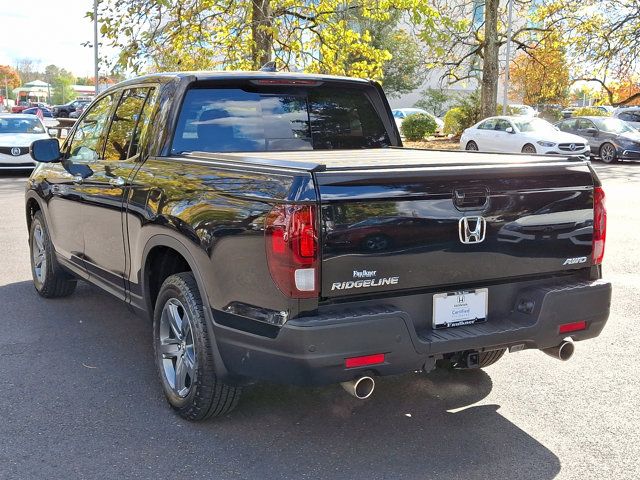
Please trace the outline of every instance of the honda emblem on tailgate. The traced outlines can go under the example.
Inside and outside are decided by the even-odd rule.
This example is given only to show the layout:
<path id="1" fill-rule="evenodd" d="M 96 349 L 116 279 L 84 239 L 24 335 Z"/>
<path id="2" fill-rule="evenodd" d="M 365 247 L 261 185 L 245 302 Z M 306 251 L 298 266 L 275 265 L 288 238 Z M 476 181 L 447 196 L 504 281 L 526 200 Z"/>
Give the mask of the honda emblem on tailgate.
<path id="1" fill-rule="evenodd" d="M 471 216 L 469 217 L 464 217 L 459 220 L 459 235 L 460 241 L 464 244 L 472 244 L 484 242 L 486 231 L 486 220 L 481 216 Z"/>

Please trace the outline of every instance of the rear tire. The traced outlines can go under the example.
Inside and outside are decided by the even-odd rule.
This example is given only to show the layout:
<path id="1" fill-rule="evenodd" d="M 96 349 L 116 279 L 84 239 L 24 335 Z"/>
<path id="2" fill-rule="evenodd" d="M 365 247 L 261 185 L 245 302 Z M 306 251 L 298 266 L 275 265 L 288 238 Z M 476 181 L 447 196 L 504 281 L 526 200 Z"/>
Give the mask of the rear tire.
<path id="1" fill-rule="evenodd" d="M 606 142 L 606 143 L 602 144 L 600 148 L 599 154 L 600 158 L 603 162 L 609 164 L 618 162 L 617 155 L 617 151 L 614 145 L 610 143 Z"/>
<path id="2" fill-rule="evenodd" d="M 506 349 L 500 349 L 502 350 L 487 351 L 479 353 L 479 367 L 484 368 L 492 365 L 502 358 L 506 351 Z"/>
<path id="3" fill-rule="evenodd" d="M 54 249 L 48 233 L 42 212 L 37 211 L 31 221 L 29 241 L 31 257 L 31 268 L 34 285 L 39 295 L 46 298 L 52 298 L 65 297 L 71 295 L 76 288 L 77 282 L 71 275 L 62 269 L 56 260 Z"/>
<path id="4" fill-rule="evenodd" d="M 466 144 L 465 149 L 467 151 L 479 151 L 478 145 L 474 141 L 470 141 Z"/>
<path id="5" fill-rule="evenodd" d="M 212 348 L 215 341 L 210 335 L 199 290 L 192 272 L 186 272 L 169 276 L 162 285 L 155 305 L 153 329 L 154 350 L 158 372 L 167 401 L 179 415 L 188 420 L 197 421 L 226 414 L 236 407 L 240 397 L 241 388 L 223 383 L 217 376 Z"/>
<path id="6" fill-rule="evenodd" d="M 525 144 L 522 149 L 521 152 L 525 154 L 536 154 L 537 152 L 535 146 L 531 144 Z"/>

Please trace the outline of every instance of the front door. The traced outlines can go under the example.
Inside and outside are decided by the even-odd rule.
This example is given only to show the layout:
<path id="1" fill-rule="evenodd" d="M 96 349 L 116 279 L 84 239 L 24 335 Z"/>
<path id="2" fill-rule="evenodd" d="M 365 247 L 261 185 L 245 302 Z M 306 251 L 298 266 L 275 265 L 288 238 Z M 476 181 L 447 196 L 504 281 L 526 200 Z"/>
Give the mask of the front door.
<path id="1" fill-rule="evenodd" d="M 59 163 L 48 165 L 36 173 L 43 175 L 42 180 L 48 187 L 50 194 L 47 211 L 47 225 L 58 256 L 62 262 L 80 274 L 86 273 L 83 259 L 84 245 L 84 233 L 83 194 L 84 183 L 91 174 L 92 168 L 101 154 L 104 138 L 104 131 L 108 121 L 112 105 L 112 96 L 106 96 L 96 102 L 82 119 L 78 123 L 72 134 L 62 147 L 63 161 Z"/>
<path id="2" fill-rule="evenodd" d="M 84 186 L 85 206 L 85 226 L 84 260 L 92 280 L 120 298 L 125 300 L 125 273 L 126 267 L 124 217 L 124 205 L 130 179 L 139 165 L 141 138 L 149 119 L 149 112 L 153 107 L 154 87 L 138 87 L 124 90 L 118 97 L 117 106 L 107 132 L 102 159 L 93 167 L 93 174 Z"/>

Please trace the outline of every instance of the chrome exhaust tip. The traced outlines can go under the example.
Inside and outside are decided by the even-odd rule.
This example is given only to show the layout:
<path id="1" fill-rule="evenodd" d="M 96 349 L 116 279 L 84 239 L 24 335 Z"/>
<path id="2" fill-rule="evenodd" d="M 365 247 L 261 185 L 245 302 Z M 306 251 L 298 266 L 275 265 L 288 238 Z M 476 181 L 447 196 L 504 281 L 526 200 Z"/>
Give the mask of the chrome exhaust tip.
<path id="1" fill-rule="evenodd" d="M 346 382 L 342 382 L 341 385 L 347 392 L 356 398 L 361 400 L 370 397 L 374 390 L 375 386 L 375 382 L 373 378 L 366 376 L 365 376 Z"/>
<path id="2" fill-rule="evenodd" d="M 562 361 L 566 361 L 570 359 L 573 355 L 575 348 L 574 343 L 569 339 L 567 339 L 555 347 L 550 347 L 542 350 L 543 352 L 552 357 L 558 359 Z"/>

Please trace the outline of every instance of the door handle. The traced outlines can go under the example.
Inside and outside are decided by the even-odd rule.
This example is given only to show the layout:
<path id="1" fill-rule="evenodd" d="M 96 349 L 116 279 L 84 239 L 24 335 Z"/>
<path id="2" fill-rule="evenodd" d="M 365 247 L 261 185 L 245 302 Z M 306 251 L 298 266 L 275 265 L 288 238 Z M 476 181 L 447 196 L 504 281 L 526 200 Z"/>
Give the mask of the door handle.
<path id="1" fill-rule="evenodd" d="M 124 186 L 125 184 L 125 180 L 121 177 L 115 177 L 109 179 L 109 184 L 113 186 Z"/>

